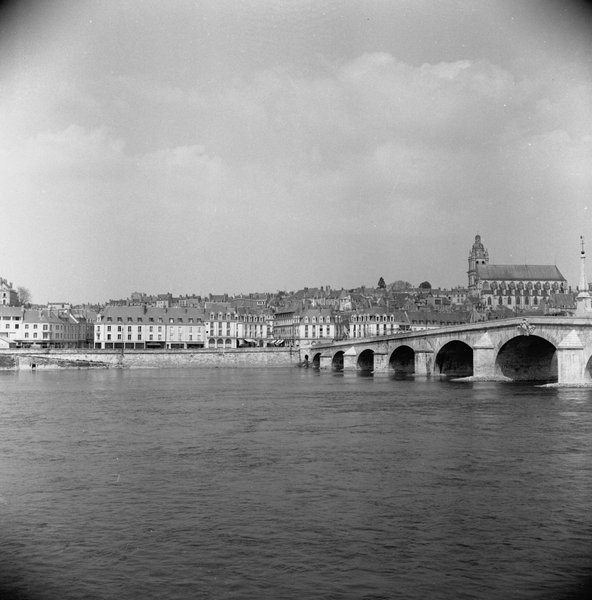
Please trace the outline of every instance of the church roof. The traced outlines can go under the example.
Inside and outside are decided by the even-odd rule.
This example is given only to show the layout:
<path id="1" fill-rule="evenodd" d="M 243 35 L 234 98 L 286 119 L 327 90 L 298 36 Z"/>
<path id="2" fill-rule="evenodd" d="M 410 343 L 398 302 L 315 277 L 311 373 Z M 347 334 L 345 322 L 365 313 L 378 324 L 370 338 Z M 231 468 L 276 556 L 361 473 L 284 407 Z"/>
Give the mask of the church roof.
<path id="1" fill-rule="evenodd" d="M 566 281 L 556 265 L 497 265 L 487 264 L 476 266 L 478 277 L 485 280 L 523 280 Z"/>

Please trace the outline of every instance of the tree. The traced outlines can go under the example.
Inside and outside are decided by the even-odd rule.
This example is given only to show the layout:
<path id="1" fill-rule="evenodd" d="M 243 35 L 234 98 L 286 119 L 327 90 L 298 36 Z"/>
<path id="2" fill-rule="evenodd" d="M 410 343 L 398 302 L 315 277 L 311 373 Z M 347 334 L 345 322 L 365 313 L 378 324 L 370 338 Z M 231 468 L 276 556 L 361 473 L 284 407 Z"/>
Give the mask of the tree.
<path id="1" fill-rule="evenodd" d="M 431 282 L 425 281 L 419 284 L 419 286 L 420 289 L 431 289 L 432 287 L 430 283 Z"/>
<path id="2" fill-rule="evenodd" d="M 378 282 L 377 287 L 380 289 L 384 289 L 386 288 L 386 284 L 384 279 L 382 278 L 384 277 L 380 277 Z"/>
<path id="3" fill-rule="evenodd" d="M 17 288 L 17 294 L 19 305 L 23 306 L 31 302 L 31 294 L 28 288 L 21 286 Z"/>
<path id="4" fill-rule="evenodd" d="M 394 291 L 400 291 L 410 289 L 413 287 L 408 281 L 398 280 L 391 284 L 391 289 Z"/>

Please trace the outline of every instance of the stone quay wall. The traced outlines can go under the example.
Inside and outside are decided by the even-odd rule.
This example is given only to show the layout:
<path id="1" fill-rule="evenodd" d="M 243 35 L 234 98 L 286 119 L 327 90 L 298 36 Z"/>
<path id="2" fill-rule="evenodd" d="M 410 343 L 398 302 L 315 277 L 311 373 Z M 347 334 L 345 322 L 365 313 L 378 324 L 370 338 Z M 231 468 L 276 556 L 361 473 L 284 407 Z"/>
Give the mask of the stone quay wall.
<path id="1" fill-rule="evenodd" d="M 210 350 L 206 349 L 192 350 L 158 350 L 154 351 L 130 350 L 125 352 L 109 350 L 90 350 L 80 349 L 66 350 L 52 349 L 26 350 L 8 349 L 0 350 L 0 370 L 23 370 L 73 368 L 210 368 L 228 367 L 233 368 L 297 366 L 300 360 L 298 351 L 288 348 L 250 348 L 242 349 Z"/>

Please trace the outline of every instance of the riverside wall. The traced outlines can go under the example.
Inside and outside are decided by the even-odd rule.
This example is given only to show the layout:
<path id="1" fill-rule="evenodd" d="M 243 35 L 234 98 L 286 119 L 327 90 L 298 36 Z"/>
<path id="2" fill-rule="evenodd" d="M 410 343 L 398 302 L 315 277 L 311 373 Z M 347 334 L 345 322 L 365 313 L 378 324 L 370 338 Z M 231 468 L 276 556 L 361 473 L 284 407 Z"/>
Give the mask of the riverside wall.
<path id="1" fill-rule="evenodd" d="M 249 348 L 242 349 L 210 350 L 206 349 L 192 350 L 173 350 L 151 351 L 132 350 L 126 351 L 73 349 L 73 350 L 44 349 L 40 350 L 20 350 L 12 349 L 0 350 L 0 370 L 25 370 L 75 368 L 211 368 L 287 367 L 299 365 L 299 351 L 288 348 Z"/>

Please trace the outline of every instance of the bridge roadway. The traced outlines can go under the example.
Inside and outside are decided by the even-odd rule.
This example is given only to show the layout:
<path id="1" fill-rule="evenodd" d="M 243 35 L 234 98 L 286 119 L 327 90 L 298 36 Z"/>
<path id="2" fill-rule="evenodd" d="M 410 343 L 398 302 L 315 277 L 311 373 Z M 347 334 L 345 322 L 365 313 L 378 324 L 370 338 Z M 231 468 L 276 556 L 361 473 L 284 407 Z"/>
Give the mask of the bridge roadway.
<path id="1" fill-rule="evenodd" d="M 309 349 L 301 350 L 302 358 L 321 370 L 364 371 L 378 373 L 413 374 L 417 376 L 441 375 L 491 380 L 538 381 L 555 382 L 561 385 L 579 385 L 592 384 L 592 319 L 583 318 L 542 316 L 536 317 L 503 319 L 371 338 L 355 338 L 326 344 L 316 343 Z"/>

